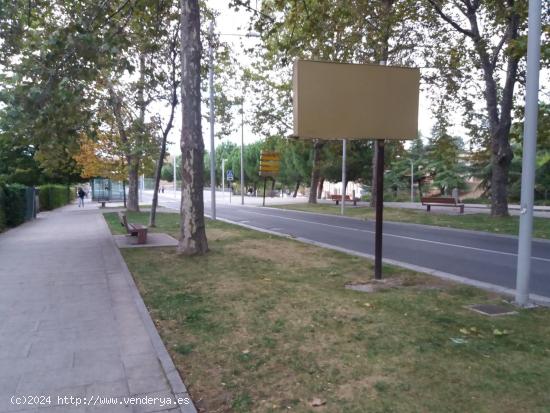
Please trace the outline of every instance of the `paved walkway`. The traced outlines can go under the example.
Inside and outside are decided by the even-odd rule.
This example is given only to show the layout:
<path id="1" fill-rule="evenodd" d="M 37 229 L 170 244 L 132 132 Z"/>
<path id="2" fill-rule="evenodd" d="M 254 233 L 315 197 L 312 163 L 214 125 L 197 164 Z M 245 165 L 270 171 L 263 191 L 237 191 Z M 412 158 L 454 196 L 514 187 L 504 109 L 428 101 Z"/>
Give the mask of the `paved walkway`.
<path id="1" fill-rule="evenodd" d="M 148 412 L 153 411 L 196 412 L 192 405 L 177 409 L 173 397 L 188 398 L 184 386 L 144 306 L 129 272 L 98 209 L 92 207 L 84 210 L 72 205 L 52 212 L 40 214 L 38 219 L 0 235 L 0 412 Z M 42 402 L 42 406 L 31 405 L 22 398 L 12 400 L 12 396 L 51 396 L 32 400 Z M 57 396 L 80 397 L 81 406 L 62 400 Z M 108 400 L 118 405 L 98 406 L 111 396 L 120 398 Z M 138 396 L 140 400 L 124 399 L 123 396 Z M 145 400 L 143 396 L 157 397 L 157 401 Z"/>

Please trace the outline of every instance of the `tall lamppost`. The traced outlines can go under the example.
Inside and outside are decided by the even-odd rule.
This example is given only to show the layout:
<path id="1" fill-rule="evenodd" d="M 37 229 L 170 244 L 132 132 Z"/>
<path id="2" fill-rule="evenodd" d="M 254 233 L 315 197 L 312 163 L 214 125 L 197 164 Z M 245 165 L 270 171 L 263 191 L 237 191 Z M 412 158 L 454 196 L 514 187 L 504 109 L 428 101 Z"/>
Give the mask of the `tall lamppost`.
<path id="1" fill-rule="evenodd" d="M 213 20 L 211 20 L 209 30 L 209 103 L 210 141 L 210 174 L 211 196 L 211 218 L 216 221 L 216 196 L 215 192 L 216 188 L 215 169 L 215 145 L 214 126 L 215 122 L 214 99 L 213 74 L 214 69 L 213 64 L 213 37 L 214 29 Z"/>
<path id="2" fill-rule="evenodd" d="M 216 199 L 215 190 L 216 186 L 215 169 L 215 146 L 214 131 L 215 123 L 214 90 L 214 80 L 213 76 L 214 68 L 214 61 L 213 42 L 214 28 L 213 21 L 210 21 L 209 34 L 210 39 L 209 44 L 209 101 L 210 115 L 209 119 L 210 123 L 210 161 L 211 209 L 211 216 L 214 221 L 216 218 Z M 243 193 L 244 181 L 244 111 L 244 95 L 241 107 L 242 111 L 241 122 L 241 194 L 241 204 L 244 204 L 244 195 Z M 260 37 L 259 33 L 250 32 L 245 34 L 233 33 L 220 33 L 219 36 L 252 37 Z"/>
<path id="3" fill-rule="evenodd" d="M 520 224 L 519 231 L 515 302 L 522 307 L 529 305 L 529 295 L 532 249 L 533 215 L 533 207 L 535 180 L 536 148 L 538 117 L 538 104 L 541 27 L 541 0 L 529 0 L 528 27 L 527 64 L 526 82 L 525 113 L 522 166 Z"/>

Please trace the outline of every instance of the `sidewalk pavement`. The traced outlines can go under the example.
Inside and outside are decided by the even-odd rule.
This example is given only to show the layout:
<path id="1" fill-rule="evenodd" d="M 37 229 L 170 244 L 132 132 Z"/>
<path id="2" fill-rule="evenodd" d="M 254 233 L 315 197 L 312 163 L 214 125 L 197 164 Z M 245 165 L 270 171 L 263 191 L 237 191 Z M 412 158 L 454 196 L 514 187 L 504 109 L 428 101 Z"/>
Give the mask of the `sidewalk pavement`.
<path id="1" fill-rule="evenodd" d="M 37 219 L 0 235 L 0 412 L 142 412 L 163 411 L 192 413 L 196 411 L 192 404 L 176 408 L 174 394 L 182 399 L 189 396 L 159 336 L 99 210 L 92 206 L 82 209 L 72 205 L 47 213 L 41 213 Z M 57 396 L 72 396 L 97 406 L 66 404 Z M 12 395 L 25 396 L 51 396 L 50 402 L 44 397 L 32 400 L 36 404 L 22 403 L 24 399 L 12 399 Z M 99 407 L 99 398 L 120 397 L 119 404 Z M 158 397 L 155 403 L 149 403 L 142 396 Z M 138 396 L 141 400 L 122 400 L 123 396 Z"/>

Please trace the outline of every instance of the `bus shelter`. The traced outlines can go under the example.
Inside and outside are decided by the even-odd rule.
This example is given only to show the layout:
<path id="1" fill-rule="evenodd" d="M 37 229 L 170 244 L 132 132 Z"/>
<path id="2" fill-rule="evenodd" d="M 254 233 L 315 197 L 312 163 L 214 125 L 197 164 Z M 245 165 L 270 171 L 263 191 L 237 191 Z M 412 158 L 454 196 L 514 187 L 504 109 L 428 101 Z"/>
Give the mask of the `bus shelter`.
<path id="1" fill-rule="evenodd" d="M 104 207 L 106 202 L 124 202 L 124 204 L 126 200 L 125 189 L 125 185 L 123 181 L 116 181 L 109 178 L 94 178 L 91 180 L 92 200 L 93 202 L 100 202 Z"/>

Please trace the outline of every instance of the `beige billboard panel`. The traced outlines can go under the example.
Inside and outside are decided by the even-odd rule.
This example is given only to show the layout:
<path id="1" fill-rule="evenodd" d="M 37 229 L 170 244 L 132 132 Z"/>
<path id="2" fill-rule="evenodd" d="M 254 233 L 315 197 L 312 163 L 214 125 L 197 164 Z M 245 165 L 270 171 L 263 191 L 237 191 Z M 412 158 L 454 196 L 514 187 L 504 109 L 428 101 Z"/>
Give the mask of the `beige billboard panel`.
<path id="1" fill-rule="evenodd" d="M 293 85 L 294 135 L 299 138 L 320 139 L 413 139 L 417 137 L 418 129 L 418 110 L 420 73 L 419 69 L 362 64 L 345 64 L 313 61 L 297 60 L 294 64 Z"/>

